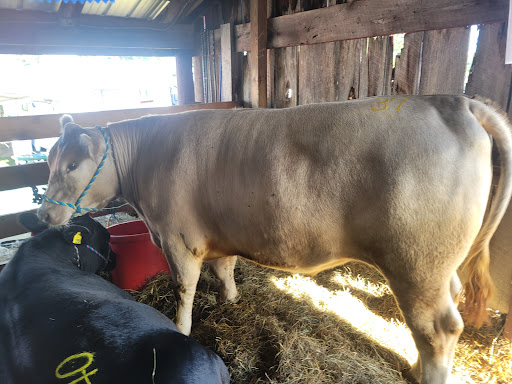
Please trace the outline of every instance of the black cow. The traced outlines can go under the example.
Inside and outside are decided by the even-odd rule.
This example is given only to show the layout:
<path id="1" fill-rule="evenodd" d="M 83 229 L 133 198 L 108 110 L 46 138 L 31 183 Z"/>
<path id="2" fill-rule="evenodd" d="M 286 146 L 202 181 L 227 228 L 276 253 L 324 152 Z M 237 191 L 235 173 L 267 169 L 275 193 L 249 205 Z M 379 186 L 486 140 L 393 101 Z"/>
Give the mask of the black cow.
<path id="1" fill-rule="evenodd" d="M 0 274 L 0 384 L 50 383 L 54 384 L 173 383 L 229 383 L 227 368 L 219 357 L 179 331 L 173 322 L 155 309 L 137 302 L 126 292 L 95 274 L 103 269 L 108 270 L 113 267 L 115 256 L 110 251 L 108 230 L 88 216 L 82 216 L 73 220 L 69 226 L 47 229 L 25 242 Z M 39 223 L 31 223 L 28 229 L 37 232 Z"/>

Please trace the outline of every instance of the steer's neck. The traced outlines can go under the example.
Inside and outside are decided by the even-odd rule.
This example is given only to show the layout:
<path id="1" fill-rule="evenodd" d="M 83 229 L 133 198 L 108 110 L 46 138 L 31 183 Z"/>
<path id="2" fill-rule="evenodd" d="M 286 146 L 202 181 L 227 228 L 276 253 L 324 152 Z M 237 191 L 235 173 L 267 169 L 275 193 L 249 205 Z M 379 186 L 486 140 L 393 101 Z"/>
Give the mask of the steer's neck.
<path id="1" fill-rule="evenodd" d="M 115 157 L 114 164 L 116 168 L 117 178 L 116 182 L 119 184 L 118 190 L 124 199 L 137 209 L 136 202 L 139 202 L 139 189 L 135 178 L 136 172 L 135 167 L 139 153 L 139 148 L 138 144 L 143 138 L 140 130 L 135 125 L 128 122 L 123 122 L 109 125 L 109 130 L 113 149 L 113 153 Z"/>

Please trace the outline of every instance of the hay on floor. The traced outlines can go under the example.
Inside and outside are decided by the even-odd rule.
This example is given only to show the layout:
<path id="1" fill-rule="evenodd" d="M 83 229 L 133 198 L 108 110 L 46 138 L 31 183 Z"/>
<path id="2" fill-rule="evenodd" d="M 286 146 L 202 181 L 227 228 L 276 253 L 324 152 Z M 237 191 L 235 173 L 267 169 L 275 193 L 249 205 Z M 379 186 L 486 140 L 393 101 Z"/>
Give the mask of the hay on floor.
<path id="1" fill-rule="evenodd" d="M 205 267 L 201 275 L 194 303 L 192 336 L 205 346 L 216 352 L 224 360 L 231 374 L 232 383 L 406 383 L 401 373 L 415 358 L 416 351 L 393 298 L 382 277 L 371 268 L 355 263 L 322 273 L 313 278 L 266 269 L 240 259 L 234 272 L 241 299 L 236 303 L 217 303 L 219 283 Z M 462 383 L 509 383 L 512 376 L 512 350 L 510 342 L 502 337 L 504 318 L 496 314 L 492 319 L 492 324 L 477 331 L 471 328 L 465 330 L 460 339 L 455 356 L 453 374 Z M 175 315 L 175 299 L 170 275 L 162 274 L 151 279 L 141 291 L 132 293 L 137 300 L 154 307 L 172 319 Z M 315 298 L 314 291 L 324 296 Z M 329 306 L 337 303 L 337 309 Z"/>

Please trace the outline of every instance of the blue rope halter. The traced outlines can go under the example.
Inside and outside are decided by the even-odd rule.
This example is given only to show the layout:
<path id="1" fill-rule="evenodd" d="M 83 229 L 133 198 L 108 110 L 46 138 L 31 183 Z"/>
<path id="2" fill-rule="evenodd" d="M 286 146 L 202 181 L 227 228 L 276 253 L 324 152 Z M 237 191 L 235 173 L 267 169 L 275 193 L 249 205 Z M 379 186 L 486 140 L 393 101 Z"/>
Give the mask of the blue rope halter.
<path id="1" fill-rule="evenodd" d="M 80 203 L 96 179 L 102 168 L 108 155 L 109 147 L 109 141 L 106 134 L 104 129 L 100 126 L 96 126 L 101 132 L 104 138 L 106 146 L 106 149 L 102 159 L 95 173 L 91 179 L 89 183 L 80 196 L 77 200 L 75 204 L 67 203 L 55 200 L 49 198 L 45 195 L 42 195 L 43 199 L 51 203 L 72 208 L 76 211 L 75 212 L 72 217 L 75 217 L 77 214 L 85 212 L 96 212 L 101 211 L 104 209 L 90 208 L 86 208 L 80 207 Z"/>

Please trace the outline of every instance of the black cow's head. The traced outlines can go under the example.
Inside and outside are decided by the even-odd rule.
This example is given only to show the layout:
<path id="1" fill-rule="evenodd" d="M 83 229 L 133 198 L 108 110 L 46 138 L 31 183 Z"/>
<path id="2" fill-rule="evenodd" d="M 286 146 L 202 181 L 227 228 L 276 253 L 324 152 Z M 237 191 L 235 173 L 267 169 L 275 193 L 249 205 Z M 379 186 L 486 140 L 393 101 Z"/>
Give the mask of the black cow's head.
<path id="1" fill-rule="evenodd" d="M 89 272 L 96 273 L 102 271 L 111 271 L 115 266 L 116 255 L 112 251 L 109 244 L 110 234 L 107 229 L 88 215 L 89 214 L 73 218 L 67 225 L 59 227 L 49 228 L 48 224 L 41 222 L 35 213 L 23 213 L 19 215 L 19 222 L 29 230 L 35 234 L 48 230 L 53 231 L 65 242 L 74 246 L 75 250 L 74 260 L 80 269 Z"/>

